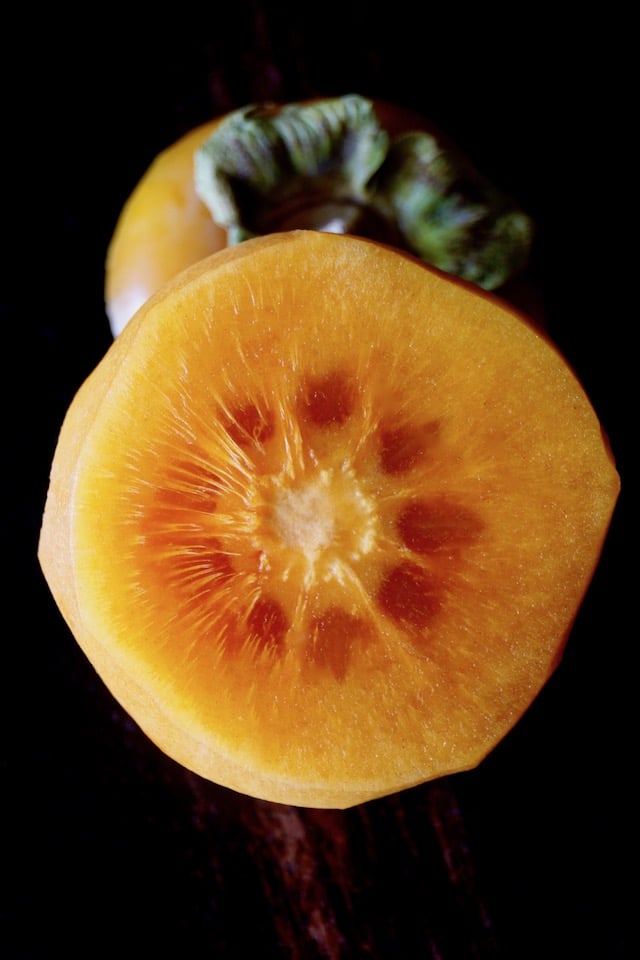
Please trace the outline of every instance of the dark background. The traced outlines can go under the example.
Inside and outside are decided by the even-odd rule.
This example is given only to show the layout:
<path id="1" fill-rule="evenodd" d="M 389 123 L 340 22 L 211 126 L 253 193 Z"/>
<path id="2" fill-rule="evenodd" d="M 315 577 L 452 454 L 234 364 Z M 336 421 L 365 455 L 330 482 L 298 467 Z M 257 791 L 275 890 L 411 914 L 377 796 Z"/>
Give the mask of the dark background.
<path id="1" fill-rule="evenodd" d="M 105 252 L 121 205 L 155 155 L 194 125 L 249 101 L 353 92 L 385 98 L 426 114 L 533 215 L 539 228 L 531 272 L 543 292 L 550 333 L 576 369 L 608 433 L 624 480 L 623 375 L 625 317 L 614 311 L 601 264 L 608 262 L 603 152 L 593 147 L 603 90 L 590 52 L 596 35 L 604 57 L 607 43 L 587 21 L 563 29 L 542 14 L 438 13 L 396 1 L 383 11 L 357 1 L 318 5 L 240 2 L 192 20 L 184 6 L 164 22 L 156 9 L 135 28 L 123 14 L 19 24 L 5 34 L 5 138 L 5 238 L 0 306 L 5 337 L 5 442 L 3 451 L 5 598 L 3 679 L 1 956 L 11 958 L 141 956 L 444 958 L 622 958 L 630 955 L 631 853 L 637 811 L 630 786 L 630 628 L 624 624 L 622 498 L 600 563 L 559 669 L 525 717 L 478 769 L 341 814 L 316 815 L 253 802 L 202 783 L 156 751 L 112 699 L 79 651 L 55 606 L 36 563 L 37 538 L 57 432 L 75 391 L 110 345 L 102 297 Z"/>

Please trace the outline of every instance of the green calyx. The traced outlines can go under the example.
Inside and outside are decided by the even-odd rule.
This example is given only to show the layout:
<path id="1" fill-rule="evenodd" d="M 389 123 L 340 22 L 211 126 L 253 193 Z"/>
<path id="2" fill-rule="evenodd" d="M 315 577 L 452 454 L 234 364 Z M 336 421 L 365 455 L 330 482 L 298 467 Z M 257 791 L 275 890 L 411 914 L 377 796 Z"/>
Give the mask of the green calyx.
<path id="1" fill-rule="evenodd" d="M 300 228 L 361 235 L 397 246 L 445 271 L 488 289 L 496 289 L 526 264 L 532 240 L 532 222 L 512 201 L 477 172 L 466 159 L 444 147 L 432 134 L 421 131 L 410 132 L 391 139 L 381 125 L 372 102 L 356 94 L 302 104 L 247 106 L 228 115 L 195 155 L 195 188 L 216 222 L 227 230 L 229 245 L 257 235 Z"/>

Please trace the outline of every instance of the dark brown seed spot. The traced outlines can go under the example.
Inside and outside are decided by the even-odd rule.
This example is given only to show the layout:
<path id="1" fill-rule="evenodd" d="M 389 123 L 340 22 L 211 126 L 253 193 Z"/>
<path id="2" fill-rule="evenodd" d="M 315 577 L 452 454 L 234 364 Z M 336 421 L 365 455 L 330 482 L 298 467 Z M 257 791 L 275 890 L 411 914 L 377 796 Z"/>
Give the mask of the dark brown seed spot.
<path id="1" fill-rule="evenodd" d="M 378 603 L 382 611 L 396 622 L 420 629 L 432 622 L 441 609 L 441 588 L 431 574 L 413 562 L 405 561 L 392 568 L 383 579 L 378 592 Z"/>
<path id="2" fill-rule="evenodd" d="M 399 427 L 380 430 L 380 459 L 383 470 L 387 473 L 396 474 L 405 472 L 416 466 L 434 444 L 440 428 L 440 422 L 436 420 L 412 427 Z"/>
<path id="3" fill-rule="evenodd" d="M 356 391 L 350 379 L 343 373 L 336 371 L 322 378 L 309 380 L 304 386 L 300 403 L 300 415 L 303 420 L 322 427 L 343 423 L 351 414 L 355 405 Z"/>
<path id="4" fill-rule="evenodd" d="M 475 542 L 482 532 L 484 525 L 478 515 L 460 504 L 444 499 L 426 501 L 421 500 L 411 501 L 404 506 L 397 519 L 397 528 L 403 543 L 410 549 L 419 554 L 425 554 L 443 549 L 452 549 L 464 546 Z"/>
<path id="5" fill-rule="evenodd" d="M 209 542 L 204 545 L 203 550 L 212 577 L 218 582 L 230 579 L 235 573 L 232 562 L 228 554 L 222 552 L 221 547 L 218 541 L 212 538 Z M 194 549 L 194 556 L 197 556 L 197 549 Z"/>
<path id="6" fill-rule="evenodd" d="M 352 615 L 338 607 L 331 607 L 320 616 L 313 619 L 311 625 L 311 643 L 309 647 L 309 657 L 316 666 L 330 670 L 339 681 L 345 678 L 354 643 L 367 640 L 369 636 L 369 627 L 365 621 Z"/>
<path id="7" fill-rule="evenodd" d="M 267 441 L 274 434 L 274 425 L 273 416 L 268 412 L 261 412 L 253 403 L 231 410 L 231 418 L 226 428 L 232 439 L 240 446 L 246 446 L 252 443 L 258 445 Z"/>
<path id="8" fill-rule="evenodd" d="M 253 638 L 257 640 L 260 646 L 268 648 L 276 652 L 281 649 L 285 637 L 290 625 L 286 616 L 280 604 L 272 598 L 265 597 L 257 600 L 250 612 L 248 619 L 249 630 Z"/>

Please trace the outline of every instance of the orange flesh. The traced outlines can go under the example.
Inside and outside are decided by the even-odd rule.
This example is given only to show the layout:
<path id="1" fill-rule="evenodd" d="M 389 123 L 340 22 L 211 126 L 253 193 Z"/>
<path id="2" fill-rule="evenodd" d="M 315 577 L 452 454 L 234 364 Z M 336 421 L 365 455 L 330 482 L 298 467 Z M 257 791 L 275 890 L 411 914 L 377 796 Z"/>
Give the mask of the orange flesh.
<path id="1" fill-rule="evenodd" d="M 477 764 L 527 708 L 555 666 L 600 552 L 618 490 L 618 478 L 595 415 L 574 376 L 547 341 L 502 303 L 383 247 L 352 238 L 300 231 L 248 242 L 198 264 L 150 301 L 133 320 L 80 391 L 62 428 L 43 525 L 40 558 L 54 595 L 82 647 L 118 699 L 162 750 L 205 777 L 256 797 L 308 806 L 344 807 Z"/>

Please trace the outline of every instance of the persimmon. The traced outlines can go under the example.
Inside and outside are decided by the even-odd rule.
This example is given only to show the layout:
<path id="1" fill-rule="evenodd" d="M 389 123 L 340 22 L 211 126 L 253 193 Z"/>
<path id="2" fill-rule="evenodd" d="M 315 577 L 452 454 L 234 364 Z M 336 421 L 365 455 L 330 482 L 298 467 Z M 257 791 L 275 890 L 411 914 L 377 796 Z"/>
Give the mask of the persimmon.
<path id="1" fill-rule="evenodd" d="M 204 142 L 219 123 L 215 120 L 191 131 L 158 155 L 127 201 L 119 217 L 107 254 L 105 281 L 105 300 L 107 313 L 113 334 L 117 336 L 140 306 L 167 281 L 197 261 L 226 246 L 226 230 L 214 222 L 208 210 L 196 193 L 193 175 L 193 160 L 196 149 Z"/>
<path id="2" fill-rule="evenodd" d="M 252 236 L 300 227 L 352 233 L 387 242 L 420 256 L 440 268 L 494 290 L 523 270 L 532 239 L 532 220 L 479 173 L 442 132 L 420 115 L 394 104 L 352 96 L 281 105 L 253 104 L 195 128 L 158 155 L 133 191 L 119 216 L 107 254 L 105 288 L 106 311 L 115 336 L 147 298 L 167 281 L 200 258 Z"/>
<path id="3" fill-rule="evenodd" d="M 314 230 L 276 233 L 221 250 L 181 273 L 142 306 L 80 389 L 64 421 L 53 463 L 38 555 L 51 590 L 77 641 L 120 703 L 163 752 L 203 777 L 253 796 L 296 805 L 343 808 L 479 764 L 528 708 L 560 660 L 572 624 L 599 557 L 619 488 L 619 479 L 598 419 L 575 374 L 546 338 L 505 302 L 385 244 Z"/>

